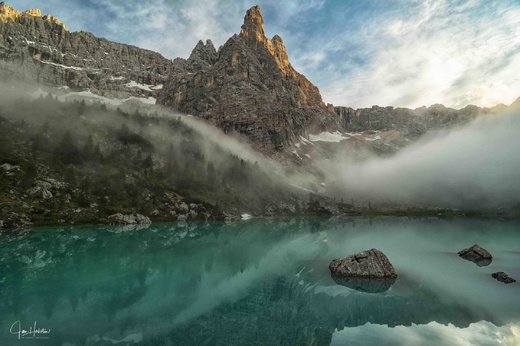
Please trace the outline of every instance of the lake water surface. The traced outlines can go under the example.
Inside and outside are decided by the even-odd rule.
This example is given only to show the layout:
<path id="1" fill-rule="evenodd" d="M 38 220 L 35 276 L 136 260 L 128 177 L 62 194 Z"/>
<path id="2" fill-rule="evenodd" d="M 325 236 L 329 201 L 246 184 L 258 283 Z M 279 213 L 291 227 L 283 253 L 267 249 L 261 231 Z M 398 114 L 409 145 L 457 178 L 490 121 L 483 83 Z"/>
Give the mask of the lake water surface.
<path id="1" fill-rule="evenodd" d="M 342 218 L 281 218 L 277 219 L 256 219 L 228 224 L 216 222 L 168 223 L 139 228 L 113 226 L 42 228 L 0 234 L 0 345 L 249 345 L 253 344 L 322 345 L 520 345 L 520 283 L 506 285 L 493 279 L 490 273 L 503 271 L 520 280 L 520 222 L 503 220 L 378 218 L 370 219 Z M 379 293 L 367 293 L 336 284 L 330 277 L 328 266 L 331 260 L 372 248 L 382 250 L 394 265 L 399 277 L 389 290 Z M 495 257 L 489 266 L 481 267 L 458 257 L 457 252 L 476 243 L 487 249 Z M 43 338 L 34 339 L 18 334 L 19 329 L 34 327 L 49 331 L 33 335 Z"/>

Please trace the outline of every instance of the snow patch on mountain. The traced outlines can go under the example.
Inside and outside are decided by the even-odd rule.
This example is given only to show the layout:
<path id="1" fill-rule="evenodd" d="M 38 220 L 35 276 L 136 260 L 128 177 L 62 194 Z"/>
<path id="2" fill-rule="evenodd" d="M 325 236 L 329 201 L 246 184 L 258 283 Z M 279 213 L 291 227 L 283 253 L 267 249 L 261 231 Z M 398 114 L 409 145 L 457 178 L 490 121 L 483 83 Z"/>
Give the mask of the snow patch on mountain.
<path id="1" fill-rule="evenodd" d="M 70 66 L 54 63 L 46 61 L 42 61 L 40 60 L 41 63 L 55 66 L 60 67 L 66 69 L 70 69 L 80 71 L 84 70 L 82 69 L 84 68 L 74 66 Z"/>
<path id="2" fill-rule="evenodd" d="M 135 87 L 146 91 L 152 91 L 151 86 L 152 85 L 146 85 L 139 83 L 138 83 L 135 81 L 130 81 L 130 82 L 126 84 L 126 86 L 131 88 Z"/>
<path id="3" fill-rule="evenodd" d="M 315 142 L 319 141 L 326 142 L 334 142 L 338 143 L 342 141 L 343 140 L 348 139 L 348 137 L 344 137 L 342 133 L 338 131 L 337 131 L 333 133 L 327 132 L 323 132 L 317 135 L 309 135 L 309 137 L 310 141 Z"/>

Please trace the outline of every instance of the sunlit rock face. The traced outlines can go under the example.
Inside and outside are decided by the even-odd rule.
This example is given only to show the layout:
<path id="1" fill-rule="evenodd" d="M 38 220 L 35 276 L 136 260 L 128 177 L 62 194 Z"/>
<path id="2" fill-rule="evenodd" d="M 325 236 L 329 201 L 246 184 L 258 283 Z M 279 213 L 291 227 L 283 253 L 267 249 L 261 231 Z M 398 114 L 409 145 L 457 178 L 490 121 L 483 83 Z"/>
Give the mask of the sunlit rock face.
<path id="1" fill-rule="evenodd" d="M 39 9 L 35 8 L 22 12 L 25 14 L 30 16 L 41 17 L 42 15 L 41 11 Z"/>
<path id="2" fill-rule="evenodd" d="M 14 21 L 21 17 L 21 13 L 12 8 L 2 1 L 0 4 L 0 19 L 3 23 L 7 23 L 10 20 Z"/>
<path id="3" fill-rule="evenodd" d="M 263 29 L 263 19 L 258 5 L 247 11 L 240 33 L 230 38 L 217 52 L 210 41 L 205 45 L 200 41 L 187 60 L 176 59 L 174 63 L 174 71 L 158 98 L 160 104 L 207 119 L 215 124 L 226 132 L 237 132 L 247 137 L 260 149 L 267 152 L 282 150 L 292 143 L 299 135 L 306 135 L 310 132 L 319 132 L 329 129 L 338 129 L 338 116 L 324 105 L 318 89 L 291 66 L 281 37 L 266 38 Z"/>
<path id="4" fill-rule="evenodd" d="M 148 97 L 155 97 L 169 73 L 172 62 L 157 53 L 133 46 L 111 42 L 105 39 L 96 37 L 90 33 L 81 31 L 71 33 L 61 21 L 51 15 L 42 16 L 41 11 L 35 8 L 21 13 L 2 2 L 0 6 L 0 77 L 3 82 L 18 81 L 26 81 L 35 82 L 41 85 L 64 87 L 77 91 L 90 89 L 91 92 L 104 96 L 123 98 L 131 96 Z"/>

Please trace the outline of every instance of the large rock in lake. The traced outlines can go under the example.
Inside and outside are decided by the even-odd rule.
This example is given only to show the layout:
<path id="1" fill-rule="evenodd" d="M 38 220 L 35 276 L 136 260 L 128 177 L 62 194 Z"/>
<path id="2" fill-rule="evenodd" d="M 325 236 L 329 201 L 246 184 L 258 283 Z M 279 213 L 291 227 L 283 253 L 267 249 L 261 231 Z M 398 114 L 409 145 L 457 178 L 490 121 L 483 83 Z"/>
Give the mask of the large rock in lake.
<path id="1" fill-rule="evenodd" d="M 342 259 L 336 259 L 331 262 L 329 266 L 332 277 L 336 283 L 364 292 L 374 293 L 387 291 L 395 281 L 397 275 L 392 265 L 384 253 L 376 249 L 370 249 L 347 257 Z"/>
<path id="2" fill-rule="evenodd" d="M 476 244 L 468 248 L 464 249 L 458 252 L 459 256 L 466 260 L 471 261 L 480 266 L 485 266 L 489 265 L 492 261 L 492 255 L 488 251 Z"/>

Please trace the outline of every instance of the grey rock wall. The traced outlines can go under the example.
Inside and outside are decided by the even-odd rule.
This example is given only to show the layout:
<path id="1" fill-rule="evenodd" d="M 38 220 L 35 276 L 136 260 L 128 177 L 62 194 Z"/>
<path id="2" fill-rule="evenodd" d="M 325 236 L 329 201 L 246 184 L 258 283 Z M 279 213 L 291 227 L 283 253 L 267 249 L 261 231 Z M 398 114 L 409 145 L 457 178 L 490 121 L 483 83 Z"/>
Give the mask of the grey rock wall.
<path id="1" fill-rule="evenodd" d="M 21 14 L 4 3 L 0 3 L 0 76 L 4 82 L 24 80 L 57 87 L 63 86 L 75 91 L 90 89 L 93 93 L 108 97 L 123 98 L 132 96 L 141 97 L 155 97 L 160 87 L 164 84 L 173 63 L 158 53 L 125 44 L 116 43 L 83 31 L 71 32 L 57 19 L 49 15 L 42 17 L 39 10 L 30 10 Z"/>

